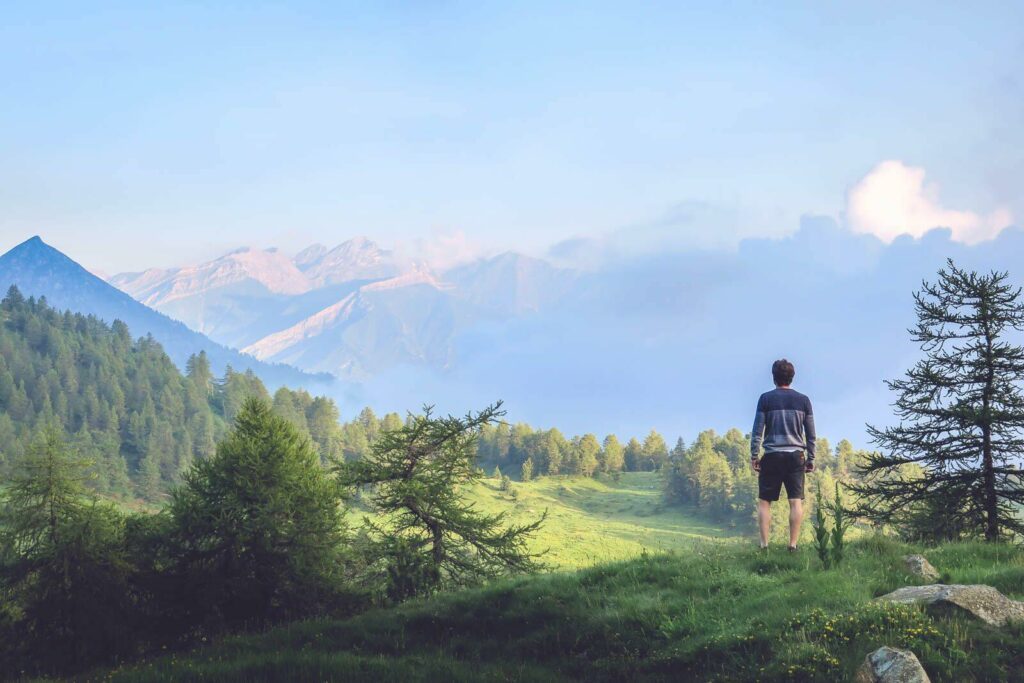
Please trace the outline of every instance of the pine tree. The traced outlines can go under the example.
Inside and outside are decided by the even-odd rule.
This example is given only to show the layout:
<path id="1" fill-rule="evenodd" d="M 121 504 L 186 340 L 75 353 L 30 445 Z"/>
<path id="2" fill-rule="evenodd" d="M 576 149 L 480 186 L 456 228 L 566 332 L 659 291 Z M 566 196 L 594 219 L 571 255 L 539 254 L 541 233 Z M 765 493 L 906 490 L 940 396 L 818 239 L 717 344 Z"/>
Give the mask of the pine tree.
<path id="1" fill-rule="evenodd" d="M 1007 273 L 993 271 L 986 275 L 961 270 L 950 259 L 934 284 L 925 282 L 914 298 L 918 322 L 910 334 L 926 354 L 904 377 L 887 383 L 899 395 L 894 405 L 901 424 L 885 428 L 867 427 L 875 443 L 888 453 L 870 453 L 860 467 L 865 480 L 851 487 L 861 498 L 858 514 L 877 523 L 897 523 L 915 510 L 940 500 L 955 520 L 972 527 L 975 534 L 993 542 L 1009 532 L 1023 533 L 1024 525 L 1014 509 L 1024 502 L 1024 480 L 1016 463 L 1024 447 L 1024 396 L 1019 385 L 1024 376 L 1024 348 L 1006 341 L 1007 332 L 1024 330 L 1024 306 L 1020 301 L 1020 289 L 1009 285 Z M 921 466 L 920 476 L 906 476 L 903 470 L 912 464 Z"/>

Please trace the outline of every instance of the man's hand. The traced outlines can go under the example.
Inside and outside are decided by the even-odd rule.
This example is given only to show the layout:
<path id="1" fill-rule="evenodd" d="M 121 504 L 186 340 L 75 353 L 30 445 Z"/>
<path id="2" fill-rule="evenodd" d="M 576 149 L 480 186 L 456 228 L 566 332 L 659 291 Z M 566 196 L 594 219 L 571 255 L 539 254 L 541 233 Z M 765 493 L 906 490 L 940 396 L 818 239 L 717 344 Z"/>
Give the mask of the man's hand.
<path id="1" fill-rule="evenodd" d="M 760 472 L 761 466 L 759 459 L 755 458 L 751 458 L 751 463 L 752 469 L 756 472 Z"/>
<path id="2" fill-rule="evenodd" d="M 807 473 L 813 472 L 815 468 L 814 465 L 813 461 L 807 461 L 804 468 Z"/>

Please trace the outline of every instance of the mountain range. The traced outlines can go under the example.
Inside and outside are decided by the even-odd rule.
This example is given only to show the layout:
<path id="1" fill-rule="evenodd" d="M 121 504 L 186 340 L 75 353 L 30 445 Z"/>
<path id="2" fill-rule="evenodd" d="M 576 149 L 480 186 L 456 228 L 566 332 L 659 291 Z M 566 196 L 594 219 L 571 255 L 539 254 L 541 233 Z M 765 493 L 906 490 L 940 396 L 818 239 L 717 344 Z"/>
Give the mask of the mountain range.
<path id="1" fill-rule="evenodd" d="M 115 275 L 109 282 L 142 302 L 227 345 L 238 348 L 262 360 L 289 364 L 310 371 L 327 372 L 344 379 L 365 380 L 398 365 L 413 364 L 443 369 L 453 363 L 456 338 L 467 329 L 488 320 L 506 320 L 544 309 L 565 293 L 576 274 L 531 257 L 510 253 L 439 271 L 422 261 L 403 259 L 360 236 L 330 249 L 322 245 L 309 246 L 290 258 L 276 249 L 240 249 L 202 264 L 165 270 L 159 269 Z"/>
<path id="2" fill-rule="evenodd" d="M 797 364 L 796 387 L 812 397 L 820 433 L 866 445 L 864 425 L 892 423 L 891 396 L 883 380 L 899 377 L 921 354 L 906 332 L 914 323 L 913 293 L 951 258 L 966 268 L 1008 270 L 1014 282 L 1024 283 L 1024 231 L 1010 227 L 991 240 L 970 245 L 954 240 L 949 229 L 935 229 L 916 239 L 904 235 L 888 243 L 869 235 L 855 234 L 831 219 L 808 217 L 789 237 L 744 240 L 737 249 L 621 249 L 622 234 L 614 244 L 584 239 L 552 247 L 552 258 L 505 253 L 446 268 L 402 257 L 361 237 L 332 248 L 316 245 L 292 252 L 246 247 L 201 264 L 115 275 L 106 283 L 35 238 L 0 257 L 0 285 L 16 283 L 28 294 L 45 295 L 53 305 L 126 321 L 136 335 L 152 333 L 178 363 L 203 348 L 220 364 L 253 369 L 272 384 L 286 382 L 298 388 L 334 376 L 332 384 L 315 388 L 334 397 L 346 415 L 368 404 L 378 411 L 415 410 L 426 403 L 457 414 L 503 398 L 511 419 L 576 433 L 642 435 L 653 426 L 668 437 L 694 438 L 701 429 L 747 428 L 758 394 L 770 387 L 770 362 L 785 356 Z M 568 252 L 585 253 L 587 262 L 567 267 Z"/>

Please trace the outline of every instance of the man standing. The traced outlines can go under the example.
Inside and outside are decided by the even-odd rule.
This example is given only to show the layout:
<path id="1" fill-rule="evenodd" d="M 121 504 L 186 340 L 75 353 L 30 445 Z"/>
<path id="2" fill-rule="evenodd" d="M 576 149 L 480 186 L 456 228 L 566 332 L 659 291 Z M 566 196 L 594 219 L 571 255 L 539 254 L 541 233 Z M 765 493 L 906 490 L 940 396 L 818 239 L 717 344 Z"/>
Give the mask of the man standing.
<path id="1" fill-rule="evenodd" d="M 776 389 L 760 395 L 751 436 L 751 465 L 759 474 L 759 490 L 758 513 L 761 548 L 767 548 L 771 521 L 770 504 L 779 499 L 781 488 L 785 486 L 790 507 L 789 528 L 789 552 L 796 551 L 803 514 L 804 483 L 805 473 L 813 471 L 816 439 L 811 403 L 808 397 L 790 388 L 795 372 L 793 364 L 784 358 L 773 363 L 772 372 Z M 763 443 L 764 457 L 758 458 Z"/>

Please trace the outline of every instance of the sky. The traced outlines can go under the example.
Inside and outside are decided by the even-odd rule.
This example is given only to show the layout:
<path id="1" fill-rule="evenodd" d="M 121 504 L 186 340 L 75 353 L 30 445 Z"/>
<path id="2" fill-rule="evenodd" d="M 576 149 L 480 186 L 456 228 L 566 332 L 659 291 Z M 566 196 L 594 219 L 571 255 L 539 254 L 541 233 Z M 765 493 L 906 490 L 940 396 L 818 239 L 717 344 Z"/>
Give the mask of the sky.
<path id="1" fill-rule="evenodd" d="M 964 243 L 986 240 L 1024 215 L 1024 80 L 1024 6 L 1019 3 L 502 3 L 425 1 L 364 3 L 19 3 L 4 7 L 0 38 L 0 249 L 37 234 L 89 267 L 110 273 L 198 261 L 244 244 L 297 250 L 314 241 L 332 244 L 361 233 L 389 245 L 427 243 L 432 248 L 545 251 L 550 245 L 587 235 L 696 247 L 733 248 L 741 239 L 792 234 L 804 215 L 830 215 L 853 230 L 891 239 L 944 224 Z"/>

